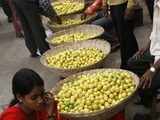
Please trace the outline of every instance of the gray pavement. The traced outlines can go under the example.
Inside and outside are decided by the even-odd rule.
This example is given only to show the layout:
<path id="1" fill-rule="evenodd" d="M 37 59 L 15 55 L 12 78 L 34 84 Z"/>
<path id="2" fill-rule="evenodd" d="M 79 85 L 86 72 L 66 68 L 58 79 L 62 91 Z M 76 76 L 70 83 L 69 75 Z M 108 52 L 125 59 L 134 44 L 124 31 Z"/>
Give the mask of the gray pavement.
<path id="1" fill-rule="evenodd" d="M 26 48 L 24 44 L 24 40 L 22 39 L 16 39 L 12 24 L 8 23 L 6 17 L 3 13 L 1 9 L 0 10 L 0 23 L 1 21 L 0 30 L 0 105 L 4 105 L 9 103 L 9 102 L 12 98 L 11 85 L 11 81 L 14 74 L 17 70 L 24 67 L 31 68 L 36 71 L 43 77 L 45 81 L 46 87 L 48 89 L 52 88 L 59 79 L 59 75 L 58 77 L 54 72 L 49 71 L 48 69 L 41 65 L 38 58 L 37 59 L 31 58 L 29 57 L 29 53 Z M 140 47 L 144 46 L 148 40 L 150 35 L 151 27 L 150 20 L 148 16 L 148 12 L 144 6 L 144 26 L 136 28 L 135 33 L 137 39 Z M 119 51 L 117 51 L 108 56 L 108 61 L 107 59 L 105 67 L 119 67 L 120 59 L 119 55 Z"/>

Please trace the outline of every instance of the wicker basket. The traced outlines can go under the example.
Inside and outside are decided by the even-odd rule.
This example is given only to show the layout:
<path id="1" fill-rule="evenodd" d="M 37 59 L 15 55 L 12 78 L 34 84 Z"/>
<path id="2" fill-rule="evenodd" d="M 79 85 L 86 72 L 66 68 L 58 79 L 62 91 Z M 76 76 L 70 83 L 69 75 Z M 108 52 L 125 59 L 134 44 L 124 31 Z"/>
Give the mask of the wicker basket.
<path id="1" fill-rule="evenodd" d="M 52 37 L 51 35 L 51 37 L 47 39 L 47 42 L 54 46 L 60 45 L 55 43 L 55 45 L 52 41 L 53 37 L 57 37 L 65 34 L 70 34 L 78 32 L 82 33 L 86 33 L 91 35 L 91 37 L 87 39 L 92 39 L 102 35 L 104 31 L 105 30 L 101 27 L 96 25 L 91 25 L 83 24 L 85 25 L 81 25 L 76 27 L 61 31 L 54 33 Z"/>
<path id="2" fill-rule="evenodd" d="M 69 25 L 58 24 L 50 21 L 48 21 L 47 26 L 54 32 L 69 28 L 79 25 L 88 23 L 92 22 L 95 18 L 97 14 L 92 15 L 88 16 L 87 15 L 86 19 L 85 19 L 82 21 L 81 22 Z M 81 18 L 82 13 L 78 13 L 80 14 L 74 14 L 63 16 L 61 16 L 61 20 L 65 20 L 69 19 L 76 20 L 80 20 Z"/>
<path id="3" fill-rule="evenodd" d="M 75 11 L 71 11 L 70 13 L 64 14 L 59 14 L 59 16 L 68 15 L 69 15 L 83 11 L 83 10 L 85 7 L 85 1 L 83 0 L 53 0 L 52 2 L 53 4 L 56 3 L 60 2 L 63 3 L 66 1 L 70 1 L 72 4 L 73 2 L 79 4 L 80 3 L 84 4 L 82 8 L 78 9 Z"/>
<path id="4" fill-rule="evenodd" d="M 61 117 L 68 118 L 70 120 L 107 120 L 114 116 L 117 113 L 124 109 L 125 107 L 128 103 L 135 95 L 139 85 L 139 78 L 133 73 L 128 71 L 126 72 L 130 73 L 133 78 L 134 82 L 136 86 L 136 88 L 132 95 L 131 95 L 122 101 L 118 104 L 114 106 L 113 106 L 110 108 L 105 108 L 105 109 L 90 113 L 82 114 L 81 112 L 81 114 L 65 113 L 59 113 L 63 116 Z M 115 69 L 96 69 L 94 70 L 86 71 L 79 73 L 76 74 L 69 77 L 68 77 L 62 81 L 61 80 L 58 84 L 57 82 L 57 85 L 50 91 L 55 95 L 60 91 L 61 87 L 64 83 L 72 80 L 77 76 L 84 74 L 89 74 L 87 73 L 91 74 L 99 72 L 110 71 L 125 71 L 127 70 Z"/>
<path id="5" fill-rule="evenodd" d="M 82 71 L 91 69 L 98 68 L 102 67 L 106 59 L 108 54 L 110 53 L 110 48 L 111 50 L 110 44 L 106 41 L 99 39 L 93 39 L 95 40 L 81 41 L 83 42 L 70 43 L 62 45 L 55 47 L 52 49 L 43 54 L 41 58 L 40 57 L 40 62 L 45 66 L 49 68 L 51 68 L 49 69 L 55 72 L 62 77 L 66 77 L 72 74 Z M 103 59 L 100 61 L 92 65 L 86 66 L 82 68 L 74 69 L 64 69 L 47 66 L 49 65 L 46 63 L 46 56 L 56 54 L 65 50 L 69 49 L 73 49 L 77 50 L 75 49 L 85 48 L 89 48 L 91 47 L 95 47 L 102 50 L 105 55 L 104 59 Z"/>

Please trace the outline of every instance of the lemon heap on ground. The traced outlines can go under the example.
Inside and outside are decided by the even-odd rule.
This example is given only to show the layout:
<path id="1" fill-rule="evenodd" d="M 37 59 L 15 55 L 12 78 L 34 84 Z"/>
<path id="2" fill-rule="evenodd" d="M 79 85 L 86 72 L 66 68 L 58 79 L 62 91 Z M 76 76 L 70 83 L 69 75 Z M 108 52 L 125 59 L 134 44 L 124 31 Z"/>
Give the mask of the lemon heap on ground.
<path id="1" fill-rule="evenodd" d="M 55 37 L 52 37 L 54 38 L 50 41 L 54 44 L 60 44 L 66 42 L 70 42 L 79 41 L 86 40 L 92 37 L 92 35 L 80 32 L 75 32 L 77 33 L 66 34 Z"/>
<path id="2" fill-rule="evenodd" d="M 98 62 L 104 58 L 105 56 L 103 52 L 99 49 L 95 48 L 80 48 L 82 49 L 75 50 L 71 49 L 60 52 L 54 55 L 50 55 L 46 56 L 46 61 L 49 67 L 53 67 L 67 69 L 75 69 L 80 68 L 91 65 Z"/>
<path id="3" fill-rule="evenodd" d="M 56 2 L 52 3 L 52 5 L 54 8 L 58 15 L 63 15 L 72 13 L 80 10 L 84 8 L 84 3 L 80 3 L 76 2 L 64 1 L 66 2 Z"/>
<path id="4" fill-rule="evenodd" d="M 73 113 L 85 113 L 94 112 L 98 110 L 101 110 L 105 108 L 109 108 L 117 104 L 132 94 L 135 89 L 135 85 L 129 72 L 119 72 L 115 71 L 113 72 L 109 72 L 105 71 L 107 72 L 102 72 L 90 74 L 82 75 L 75 77 L 70 82 L 64 83 L 59 92 L 56 96 L 56 100 L 58 100 L 58 108 L 60 112 Z"/>

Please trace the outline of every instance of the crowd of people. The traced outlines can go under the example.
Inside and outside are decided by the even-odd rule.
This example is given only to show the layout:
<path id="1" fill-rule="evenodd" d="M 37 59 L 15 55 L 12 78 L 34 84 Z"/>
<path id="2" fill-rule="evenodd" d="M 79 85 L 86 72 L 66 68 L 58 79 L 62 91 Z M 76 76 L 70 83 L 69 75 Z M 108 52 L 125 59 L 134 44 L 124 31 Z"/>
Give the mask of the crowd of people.
<path id="1" fill-rule="evenodd" d="M 157 95 L 160 84 L 159 80 L 160 76 L 159 72 L 160 70 L 160 39 L 159 35 L 160 31 L 160 0 L 145 0 L 150 16 L 153 25 L 152 32 L 149 39 L 149 43 L 143 48 L 139 49 L 136 38 L 134 34 L 134 23 L 135 11 L 134 11 L 138 4 L 137 0 L 106 0 L 90 0 L 92 1 L 86 0 L 86 8 L 81 18 L 84 19 L 87 15 L 91 15 L 96 12 L 98 13 L 96 19 L 90 24 L 94 24 L 102 26 L 105 30 L 104 34 L 101 37 L 108 40 L 112 44 L 114 41 L 113 40 L 117 39 L 116 43 L 120 43 L 121 64 L 119 68 L 129 70 L 137 74 L 140 78 L 140 82 L 139 95 L 141 99 L 134 104 L 141 105 L 147 108 L 151 108 L 153 98 Z M 45 39 L 46 39 L 46 35 L 45 30 L 42 23 L 41 14 L 47 17 L 51 20 L 61 24 L 61 19 L 56 13 L 51 4 L 49 0 L 2 0 L 1 6 L 2 6 L 4 11 L 8 18 L 8 22 L 12 22 L 15 29 L 16 35 L 18 37 L 24 37 L 26 46 L 28 49 L 32 57 L 37 57 L 45 52 L 49 49 L 49 46 Z M 53 112 L 55 115 L 56 103 L 50 100 L 50 93 L 44 91 L 44 83 L 41 77 L 37 73 L 32 70 L 28 69 L 22 69 L 14 75 L 12 82 L 12 91 L 14 96 L 14 100 L 10 104 L 8 108 L 4 111 L 0 117 L 0 120 L 46 120 L 53 117 Z M 113 120 L 124 120 L 123 111 L 122 111 L 113 117 Z M 152 118 L 145 118 L 145 115 L 140 116 L 138 119 L 136 115 L 134 120 L 149 120 Z M 61 118 L 56 113 L 56 118 L 60 120 Z M 109 30 L 116 30 L 110 34 Z"/>

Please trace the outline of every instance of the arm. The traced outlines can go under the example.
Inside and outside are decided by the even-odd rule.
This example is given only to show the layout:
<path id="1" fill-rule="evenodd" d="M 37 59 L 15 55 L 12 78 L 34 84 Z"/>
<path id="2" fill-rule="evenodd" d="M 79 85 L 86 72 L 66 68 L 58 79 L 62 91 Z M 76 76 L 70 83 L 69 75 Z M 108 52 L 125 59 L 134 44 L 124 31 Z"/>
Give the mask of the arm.
<path id="1" fill-rule="evenodd" d="M 95 0 L 85 11 L 84 13 L 87 15 L 91 15 L 95 13 L 98 8 L 102 7 L 103 0 Z"/>

